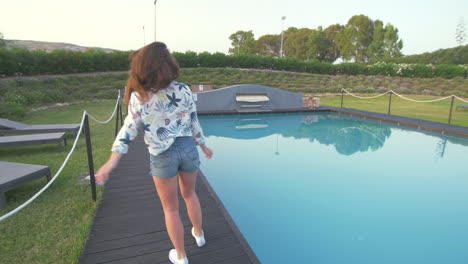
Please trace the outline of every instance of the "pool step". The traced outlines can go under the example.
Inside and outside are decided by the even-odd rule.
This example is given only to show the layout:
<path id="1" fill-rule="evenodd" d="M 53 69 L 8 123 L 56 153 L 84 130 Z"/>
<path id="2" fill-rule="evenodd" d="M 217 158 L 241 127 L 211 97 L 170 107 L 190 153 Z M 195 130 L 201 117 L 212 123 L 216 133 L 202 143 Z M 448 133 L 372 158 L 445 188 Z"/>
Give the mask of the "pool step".
<path id="1" fill-rule="evenodd" d="M 245 119 L 240 119 L 241 122 L 246 122 L 257 121 L 261 121 L 264 119 L 260 118 L 249 118 Z"/>
<path id="2" fill-rule="evenodd" d="M 272 110 L 270 109 L 267 101 L 263 102 L 238 102 L 235 108 L 239 113 L 263 113 L 272 112 Z"/>
<path id="3" fill-rule="evenodd" d="M 263 113 L 272 112 L 272 110 L 268 109 L 264 109 L 255 108 L 251 109 L 237 109 L 236 108 L 237 112 L 242 113 Z"/>

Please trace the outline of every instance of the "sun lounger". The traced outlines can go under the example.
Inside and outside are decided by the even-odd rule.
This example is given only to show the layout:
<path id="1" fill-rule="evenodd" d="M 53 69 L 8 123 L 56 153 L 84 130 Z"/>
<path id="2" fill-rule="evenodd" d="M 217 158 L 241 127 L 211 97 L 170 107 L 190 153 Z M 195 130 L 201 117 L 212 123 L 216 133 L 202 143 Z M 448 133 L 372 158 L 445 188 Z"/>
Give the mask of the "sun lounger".
<path id="1" fill-rule="evenodd" d="M 5 192 L 12 189 L 31 181 L 37 179 L 41 177 L 46 176 L 48 182 L 51 178 L 51 172 L 48 166 L 15 163 L 0 161 L 0 172 L 1 170 L 0 179 L 0 209 L 6 208 L 6 203 Z"/>
<path id="2" fill-rule="evenodd" d="M 40 125 L 29 125 L 5 119 L 0 118 L 0 135 L 21 134 L 49 133 L 62 132 L 72 132 L 76 134 L 79 130 L 81 124 L 62 124 Z"/>
<path id="3" fill-rule="evenodd" d="M 7 147 L 28 146 L 33 145 L 48 144 L 57 143 L 60 145 L 61 142 L 64 141 L 64 145 L 66 145 L 66 136 L 64 132 L 59 133 L 35 134 L 28 135 L 14 136 L 6 136 L 0 137 L 0 147 Z"/>

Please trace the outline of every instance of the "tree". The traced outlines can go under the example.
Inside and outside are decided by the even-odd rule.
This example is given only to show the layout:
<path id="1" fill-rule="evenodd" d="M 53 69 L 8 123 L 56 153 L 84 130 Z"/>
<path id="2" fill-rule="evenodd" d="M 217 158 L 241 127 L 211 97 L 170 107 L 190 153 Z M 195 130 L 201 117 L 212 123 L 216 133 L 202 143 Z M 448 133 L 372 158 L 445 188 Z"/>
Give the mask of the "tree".
<path id="1" fill-rule="evenodd" d="M 460 46 L 464 43 L 465 39 L 465 25 L 464 21 L 462 17 L 461 16 L 457 25 L 456 32 L 456 40 L 459 46 Z"/>
<path id="2" fill-rule="evenodd" d="M 312 32 L 312 30 L 307 28 L 303 28 L 298 30 L 293 33 L 288 34 L 287 40 L 285 41 L 284 46 L 284 52 L 287 58 L 288 57 L 292 57 L 303 61 L 308 59 L 307 52 L 307 41 L 309 36 Z"/>
<path id="3" fill-rule="evenodd" d="M 307 56 L 308 58 L 317 59 L 321 61 L 326 61 L 327 59 L 328 47 L 329 49 L 330 44 L 329 40 L 325 37 L 325 33 L 323 31 L 321 27 L 320 26 L 318 30 L 313 30 L 310 34 L 307 41 Z"/>
<path id="4" fill-rule="evenodd" d="M 0 31 L 0 48 L 6 47 L 6 44 L 4 40 L 4 36 Z"/>
<path id="5" fill-rule="evenodd" d="M 256 41 L 256 50 L 257 54 L 265 56 L 277 57 L 279 54 L 281 42 L 281 36 L 279 35 L 265 35 L 261 37 Z"/>
<path id="6" fill-rule="evenodd" d="M 285 52 L 285 48 L 287 44 L 289 36 L 297 32 L 300 29 L 298 29 L 294 27 L 290 27 L 285 31 L 283 31 L 283 56 L 285 57 L 287 56 Z M 280 37 L 281 39 L 281 34 Z"/>
<path id="7" fill-rule="evenodd" d="M 235 33 L 231 34 L 229 38 L 231 41 L 232 48 L 229 49 L 229 53 L 234 55 L 238 55 L 255 54 L 255 40 L 254 35 L 252 31 L 238 31 Z"/>
<path id="8" fill-rule="evenodd" d="M 350 19 L 344 29 L 339 32 L 336 37 L 336 41 L 339 48 L 341 54 L 344 59 L 349 60 L 353 59 L 357 62 L 367 62 L 369 58 L 367 54 L 367 50 L 369 46 L 372 41 L 373 35 L 373 29 L 374 25 L 371 19 L 364 15 L 358 15 L 350 18 Z"/>
<path id="9" fill-rule="evenodd" d="M 339 24 L 333 24 L 335 25 L 331 25 L 324 30 L 325 37 L 328 41 L 329 46 L 328 47 L 326 55 L 324 60 L 328 62 L 333 62 L 341 56 L 340 53 L 339 49 L 336 42 L 336 35 L 342 30 L 343 30 L 344 26 Z"/>
<path id="10" fill-rule="evenodd" d="M 379 20 L 375 20 L 377 21 L 374 21 L 374 25 L 373 38 L 367 50 L 367 54 L 370 60 L 375 59 L 380 59 L 383 57 L 384 51 L 384 47 L 383 49 L 384 43 L 385 32 L 384 29 L 383 22 Z"/>
<path id="11" fill-rule="evenodd" d="M 384 31 L 383 50 L 383 56 L 385 59 L 397 57 L 402 56 L 401 50 L 403 47 L 403 41 L 399 38 L 398 33 L 398 29 L 392 25 L 388 23 L 385 27 Z"/>

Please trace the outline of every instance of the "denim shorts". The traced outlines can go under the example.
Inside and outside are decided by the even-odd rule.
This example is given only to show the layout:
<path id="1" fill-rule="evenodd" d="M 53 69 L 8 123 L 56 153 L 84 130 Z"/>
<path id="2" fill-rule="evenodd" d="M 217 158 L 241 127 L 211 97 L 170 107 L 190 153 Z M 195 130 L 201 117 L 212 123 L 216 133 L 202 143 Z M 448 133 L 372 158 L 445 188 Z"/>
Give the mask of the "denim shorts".
<path id="1" fill-rule="evenodd" d="M 168 178 L 176 176 L 178 171 L 187 172 L 192 172 L 196 171 L 199 167 L 200 163 L 199 154 L 194 141 L 192 137 L 176 137 L 172 145 L 165 151 L 157 155 L 150 154 L 150 168 L 152 177 L 164 178 Z"/>

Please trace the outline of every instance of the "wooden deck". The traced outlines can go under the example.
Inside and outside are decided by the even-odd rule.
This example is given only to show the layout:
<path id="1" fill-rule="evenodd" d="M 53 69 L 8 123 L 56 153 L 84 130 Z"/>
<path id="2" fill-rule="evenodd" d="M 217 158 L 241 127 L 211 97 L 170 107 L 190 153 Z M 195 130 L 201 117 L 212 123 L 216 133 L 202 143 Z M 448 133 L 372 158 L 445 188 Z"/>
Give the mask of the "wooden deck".
<path id="1" fill-rule="evenodd" d="M 83 253 L 79 263 L 170 263 L 168 259 L 168 253 L 172 246 L 165 228 L 163 211 L 151 177 L 149 173 L 149 157 L 141 132 L 132 144 L 128 154 L 124 155 L 118 167 L 112 175 L 105 188 L 102 200 L 97 209 L 94 222 Z M 185 231 L 185 245 L 190 264 L 203 263 L 203 264 L 216 263 L 235 264 L 260 263 L 252 251 L 215 194 L 207 182 L 204 176 L 200 175 L 196 188 L 203 211 L 204 230 L 207 243 L 203 248 L 198 248 L 190 234 L 191 224 L 188 218 L 185 205 L 180 195 L 180 212 Z"/>

